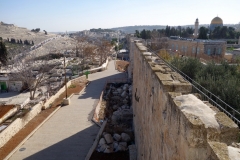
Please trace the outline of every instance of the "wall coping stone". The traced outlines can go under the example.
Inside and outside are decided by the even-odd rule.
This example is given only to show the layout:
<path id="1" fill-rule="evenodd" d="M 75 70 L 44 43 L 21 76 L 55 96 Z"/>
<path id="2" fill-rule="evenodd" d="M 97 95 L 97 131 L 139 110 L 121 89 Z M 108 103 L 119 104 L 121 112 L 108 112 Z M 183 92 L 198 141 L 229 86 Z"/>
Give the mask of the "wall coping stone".
<path id="1" fill-rule="evenodd" d="M 206 156 L 212 159 L 223 159 L 225 160 L 230 159 L 229 148 L 230 148 L 232 152 L 237 152 L 238 148 L 231 149 L 228 145 L 231 145 L 232 142 L 238 142 L 239 134 L 239 127 L 226 115 L 208 102 L 202 101 L 200 100 L 201 96 L 194 93 L 192 95 L 192 84 L 185 80 L 181 75 L 170 68 L 157 57 L 152 55 L 151 52 L 142 51 L 147 48 L 141 43 L 135 43 L 136 50 L 134 50 L 134 54 L 141 57 L 135 57 L 135 61 L 147 68 L 143 70 L 145 74 L 149 76 L 147 80 L 149 85 L 142 89 L 137 95 L 142 95 L 144 91 L 150 92 L 152 91 L 148 88 L 152 86 L 150 77 L 159 81 L 161 92 L 158 93 L 158 96 L 164 94 L 163 100 L 165 102 L 157 101 L 162 107 L 166 107 L 166 114 L 164 110 L 163 116 L 167 114 L 167 113 L 172 115 L 167 115 L 167 121 L 174 124 L 173 120 L 176 113 L 177 121 L 181 124 L 178 135 L 183 138 L 184 143 L 180 142 L 178 143 L 185 144 L 186 150 L 181 153 L 182 155 L 187 157 L 196 155 L 200 153 L 204 153 L 202 157 Z M 144 111 L 147 104 L 139 104 L 140 109 L 136 110 L 136 114 L 141 114 L 140 120 L 136 115 L 135 119 L 139 120 L 142 125 L 147 121 L 151 120 Z M 137 127 L 138 131 L 140 132 L 137 138 L 142 137 L 143 131 Z M 136 147 L 145 153 L 144 147 L 139 147 L 138 144 Z M 138 153 L 138 156 L 141 154 L 143 157 L 138 157 L 140 159 L 146 158 L 145 154 Z M 141 76 L 141 71 L 137 70 L 136 76 Z M 180 98 L 190 96 L 190 99 L 178 99 Z M 151 150 L 145 152 L 151 155 Z M 165 156 L 166 159 L 172 156 L 170 155 Z M 168 142 L 174 143 L 171 138 Z M 149 147 L 151 144 L 144 141 Z M 135 140 L 141 144 L 141 140 Z M 148 111 L 149 113 L 152 111 L 148 109 Z M 189 102 L 187 104 L 183 101 Z M 153 129 L 160 129 L 156 127 Z M 153 106 L 153 112 L 155 107 Z M 155 81 L 154 84 L 158 82 Z"/>

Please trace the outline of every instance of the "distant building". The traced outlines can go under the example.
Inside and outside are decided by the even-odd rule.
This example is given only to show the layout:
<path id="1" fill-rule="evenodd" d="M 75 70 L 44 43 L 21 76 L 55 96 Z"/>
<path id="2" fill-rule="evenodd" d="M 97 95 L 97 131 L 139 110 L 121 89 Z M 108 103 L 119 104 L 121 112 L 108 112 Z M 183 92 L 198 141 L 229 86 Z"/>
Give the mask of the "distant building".
<path id="1" fill-rule="evenodd" d="M 215 40 L 210 40 L 190 39 L 180 38 L 174 37 L 170 37 L 168 43 L 169 41 L 169 50 L 170 48 L 171 52 L 175 52 L 176 54 L 185 56 L 190 57 L 201 58 L 207 60 L 216 59 L 214 58 L 221 60 L 219 59 L 224 59 L 224 57 L 226 49 L 226 43 L 225 41 Z"/>
<path id="2" fill-rule="evenodd" d="M 194 36 L 195 40 L 198 36 L 198 28 L 199 24 L 198 17 L 195 22 L 195 27 Z"/>
<path id="3" fill-rule="evenodd" d="M 8 24 L 1 21 L 0 24 L 1 25 L 9 27 L 13 27 L 15 25 L 13 24 Z"/>
<path id="4" fill-rule="evenodd" d="M 117 58 L 120 58 L 124 60 L 128 60 L 129 58 L 129 51 L 125 49 L 123 49 L 119 50 L 119 53 L 117 54 Z"/>
<path id="5" fill-rule="evenodd" d="M 218 17 L 213 18 L 210 25 L 210 30 L 213 31 L 216 27 L 220 26 L 221 28 L 223 25 L 223 21 L 220 17 L 216 16 Z"/>

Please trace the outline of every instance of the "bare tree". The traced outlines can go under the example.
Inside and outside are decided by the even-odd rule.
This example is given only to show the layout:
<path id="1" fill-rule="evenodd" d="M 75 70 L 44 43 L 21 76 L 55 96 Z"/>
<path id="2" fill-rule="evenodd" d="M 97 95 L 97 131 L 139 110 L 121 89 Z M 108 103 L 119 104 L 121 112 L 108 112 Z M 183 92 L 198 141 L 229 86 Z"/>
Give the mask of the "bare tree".
<path id="1" fill-rule="evenodd" d="M 78 52 L 76 55 L 81 57 L 82 59 L 84 55 L 83 56 L 83 51 L 86 46 L 88 45 L 87 38 L 88 37 L 83 36 L 85 37 L 78 37 L 76 38 L 77 42 L 76 45 L 76 52 Z"/>
<path id="2" fill-rule="evenodd" d="M 108 41 L 104 39 L 101 39 L 98 44 L 98 51 L 100 58 L 101 65 L 103 62 L 107 57 L 110 52 L 110 50 L 112 47 L 111 43 Z"/>
<path id="3" fill-rule="evenodd" d="M 84 56 L 92 61 L 93 61 L 93 60 L 95 56 L 95 54 L 96 46 L 90 44 L 88 45 L 83 48 L 83 52 Z"/>
<path id="4" fill-rule="evenodd" d="M 17 60 L 14 64 L 14 73 L 11 74 L 11 79 L 22 81 L 26 90 L 29 90 L 30 94 L 30 98 L 32 101 L 35 97 L 36 90 L 40 87 L 40 85 L 44 83 L 46 79 L 46 74 L 54 67 L 50 64 L 46 62 L 48 61 L 42 61 L 42 63 L 37 64 L 33 63 L 33 60 L 28 60 L 30 61 L 25 62 L 21 60 Z"/>
<path id="5" fill-rule="evenodd" d="M 167 49 L 168 47 L 168 39 L 167 37 L 163 37 L 163 35 L 161 35 L 158 31 L 154 30 L 153 30 L 151 34 L 151 46 L 150 46 L 152 50 L 154 50 Z"/>

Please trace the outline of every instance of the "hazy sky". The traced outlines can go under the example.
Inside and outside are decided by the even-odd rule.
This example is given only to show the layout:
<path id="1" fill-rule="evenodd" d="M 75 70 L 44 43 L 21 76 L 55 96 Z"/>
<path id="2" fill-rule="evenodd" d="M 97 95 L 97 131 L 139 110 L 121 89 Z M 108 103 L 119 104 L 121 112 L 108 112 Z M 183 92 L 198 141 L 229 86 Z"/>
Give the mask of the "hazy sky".
<path id="1" fill-rule="evenodd" d="M 77 31 L 94 28 L 109 28 L 125 26 L 140 25 L 170 25 L 170 26 L 195 24 L 194 23 L 197 17 L 199 20 L 200 24 L 210 24 L 211 20 L 218 15 L 218 16 L 222 18 L 224 24 L 235 24 L 240 22 L 240 0 L 164 0 L 0 0 L 0 21 L 11 23 L 21 27 L 26 27 L 29 29 L 40 28 L 49 32 L 54 31 Z"/>

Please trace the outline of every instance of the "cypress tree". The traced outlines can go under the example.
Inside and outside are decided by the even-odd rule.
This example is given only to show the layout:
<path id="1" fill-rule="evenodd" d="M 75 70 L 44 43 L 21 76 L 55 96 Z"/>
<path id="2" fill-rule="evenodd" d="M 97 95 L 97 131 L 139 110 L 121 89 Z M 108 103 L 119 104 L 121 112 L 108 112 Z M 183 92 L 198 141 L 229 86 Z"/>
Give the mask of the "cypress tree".
<path id="1" fill-rule="evenodd" d="M 4 65 L 8 64 L 7 63 L 7 50 L 5 45 L 1 40 L 0 42 L 0 62 Z"/>

